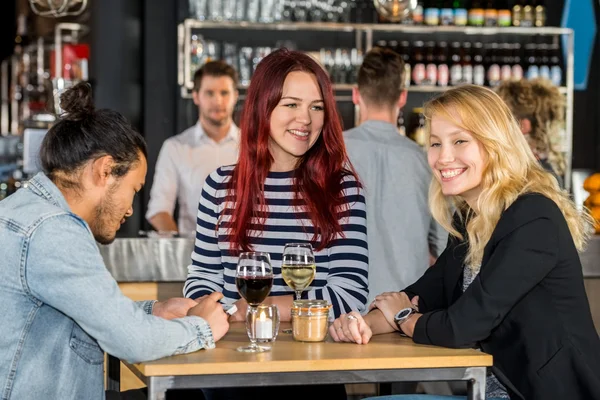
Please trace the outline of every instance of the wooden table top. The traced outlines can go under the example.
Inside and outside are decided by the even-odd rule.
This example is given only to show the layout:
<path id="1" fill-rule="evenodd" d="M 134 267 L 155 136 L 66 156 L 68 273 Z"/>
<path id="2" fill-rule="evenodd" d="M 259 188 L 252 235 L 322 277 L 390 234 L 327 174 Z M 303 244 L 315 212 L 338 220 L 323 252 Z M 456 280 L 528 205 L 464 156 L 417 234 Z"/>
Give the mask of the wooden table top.
<path id="1" fill-rule="evenodd" d="M 183 355 L 173 356 L 154 361 L 131 365 L 145 376 L 206 375 L 275 372 L 293 372 L 422 368 L 477 367 L 492 365 L 492 356 L 473 349 L 450 349 L 416 344 L 410 339 L 395 333 L 375 336 L 367 345 L 359 345 L 351 343 L 335 343 L 328 338 L 326 342 L 307 343 L 294 341 L 291 334 L 283 334 L 280 330 L 291 327 L 289 323 L 282 323 L 276 342 L 272 343 L 272 351 L 261 353 L 247 353 L 237 352 L 236 348 L 249 343 L 243 323 L 233 323 L 227 335 L 216 344 L 216 348 L 211 350 L 203 350 Z"/>

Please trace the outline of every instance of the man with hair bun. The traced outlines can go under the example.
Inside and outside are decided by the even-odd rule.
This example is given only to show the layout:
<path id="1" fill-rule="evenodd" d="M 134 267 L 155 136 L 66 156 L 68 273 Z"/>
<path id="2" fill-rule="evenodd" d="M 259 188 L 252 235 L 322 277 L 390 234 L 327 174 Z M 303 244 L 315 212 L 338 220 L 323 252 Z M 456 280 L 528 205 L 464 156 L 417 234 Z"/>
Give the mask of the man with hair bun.
<path id="1" fill-rule="evenodd" d="M 5 400 L 38 399 L 75 399 L 98 400 L 105 399 L 103 372 L 104 352 L 133 363 L 211 348 L 229 329 L 227 317 L 218 301 L 223 294 L 215 293 L 198 300 L 175 298 L 162 302 L 150 301 L 134 302 L 123 295 L 105 266 L 96 243 L 108 244 L 114 240 L 118 229 L 132 213 L 133 198 L 144 184 L 147 167 L 145 141 L 122 115 L 112 110 L 94 110 L 90 85 L 82 82 L 61 95 L 61 107 L 65 112 L 44 138 L 40 152 L 42 171 L 29 181 L 22 189 L 0 202 L 0 303 L 3 307 L 3 320 L 0 326 L 0 397 Z"/>

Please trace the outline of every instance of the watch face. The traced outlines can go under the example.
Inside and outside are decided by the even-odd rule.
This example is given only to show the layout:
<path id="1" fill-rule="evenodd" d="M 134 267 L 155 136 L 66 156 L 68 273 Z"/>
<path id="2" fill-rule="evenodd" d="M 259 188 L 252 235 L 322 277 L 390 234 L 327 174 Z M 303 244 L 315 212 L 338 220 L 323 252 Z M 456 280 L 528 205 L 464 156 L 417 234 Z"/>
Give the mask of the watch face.
<path id="1" fill-rule="evenodd" d="M 413 311 L 409 308 L 408 308 L 401 310 L 396 314 L 395 319 L 396 320 L 402 320 L 408 317 L 412 312 Z"/>

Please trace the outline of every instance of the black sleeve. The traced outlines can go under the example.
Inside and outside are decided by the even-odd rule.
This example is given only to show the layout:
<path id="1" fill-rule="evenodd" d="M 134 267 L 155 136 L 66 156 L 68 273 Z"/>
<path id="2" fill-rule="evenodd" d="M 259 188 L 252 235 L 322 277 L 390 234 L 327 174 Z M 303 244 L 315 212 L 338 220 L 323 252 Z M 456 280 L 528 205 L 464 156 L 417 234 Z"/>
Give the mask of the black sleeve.
<path id="1" fill-rule="evenodd" d="M 530 221 L 518 227 L 498 241 L 489 259 L 481 268 L 480 272 L 462 296 L 449 308 L 423 314 L 416 324 L 413 339 L 417 343 L 438 345 L 448 347 L 467 347 L 488 337 L 493 329 L 498 325 L 514 305 L 545 277 L 557 263 L 558 251 L 558 231 L 556 225 L 548 218 L 542 217 Z"/>
<path id="2" fill-rule="evenodd" d="M 452 251 L 453 247 L 451 244 L 452 240 L 449 236 L 447 247 L 438 258 L 433 266 L 428 268 L 424 275 L 414 283 L 403 290 L 411 299 L 415 296 L 419 295 L 419 311 L 423 313 L 447 307 L 446 301 L 446 297 L 444 293 L 444 271 L 447 263 L 447 259 Z"/>

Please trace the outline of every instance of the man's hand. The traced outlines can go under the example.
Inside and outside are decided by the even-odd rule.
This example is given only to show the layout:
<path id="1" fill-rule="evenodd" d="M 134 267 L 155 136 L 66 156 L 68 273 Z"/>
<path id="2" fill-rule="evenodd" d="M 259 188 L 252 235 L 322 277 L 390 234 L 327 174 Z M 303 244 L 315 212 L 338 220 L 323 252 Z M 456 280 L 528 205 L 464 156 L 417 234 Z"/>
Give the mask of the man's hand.
<path id="1" fill-rule="evenodd" d="M 372 336 L 372 332 L 369 326 L 358 312 L 353 311 L 347 314 L 344 314 L 337 318 L 329 328 L 329 332 L 334 341 L 353 342 L 359 344 L 367 344 Z"/>
<path id="2" fill-rule="evenodd" d="M 241 299 L 236 301 L 234 304 L 237 308 L 237 311 L 229 317 L 229 322 L 244 322 L 246 318 L 246 316 L 248 304 L 245 299 Z"/>
<path id="3" fill-rule="evenodd" d="M 227 332 L 229 328 L 228 315 L 224 312 L 222 304 L 218 302 L 223 296 L 223 294 L 219 292 L 213 292 L 213 293 L 199 300 L 197 305 L 190 309 L 187 314 L 189 316 L 197 316 L 202 318 L 209 324 L 213 334 L 213 337 L 215 342 L 221 339 Z"/>
<path id="4" fill-rule="evenodd" d="M 187 298 L 172 298 L 162 302 L 156 302 L 153 307 L 152 314 L 159 317 L 170 320 L 172 319 L 181 318 L 187 315 L 189 309 L 199 304 L 194 300 Z"/>

